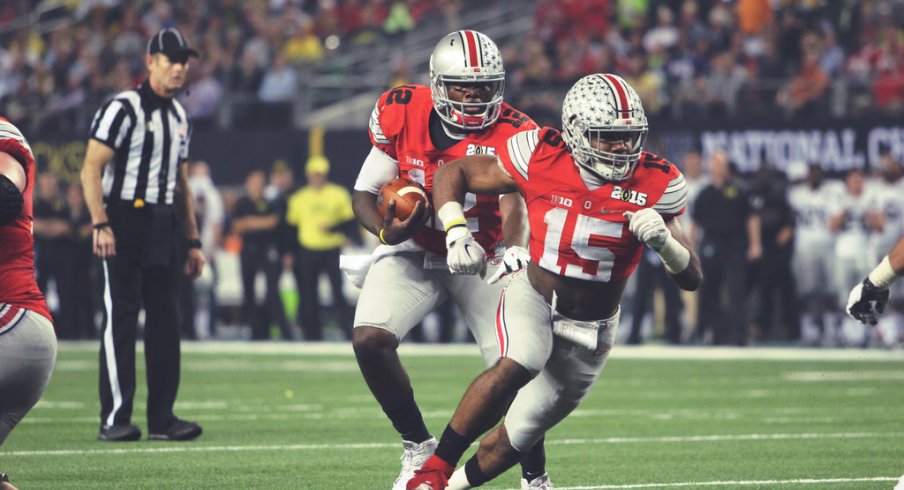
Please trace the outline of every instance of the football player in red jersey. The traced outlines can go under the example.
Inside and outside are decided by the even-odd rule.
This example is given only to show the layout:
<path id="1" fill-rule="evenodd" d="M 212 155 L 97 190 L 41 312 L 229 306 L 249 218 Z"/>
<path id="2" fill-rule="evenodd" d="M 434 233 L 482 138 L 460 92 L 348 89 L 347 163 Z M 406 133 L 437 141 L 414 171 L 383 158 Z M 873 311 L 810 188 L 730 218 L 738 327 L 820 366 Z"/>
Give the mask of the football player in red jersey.
<path id="1" fill-rule="evenodd" d="M 38 401 L 49 383 L 56 355 L 57 343 L 50 313 L 35 280 L 32 195 L 35 178 L 35 166 L 33 152 L 21 132 L 7 120 L 0 116 L 0 446 L 15 426 Z M 0 473 L 0 489 L 4 490 L 13 488 Z"/>
<path id="2" fill-rule="evenodd" d="M 511 276 L 498 305 L 496 328 L 505 341 L 502 358 L 470 385 L 434 453 L 407 485 L 408 489 L 470 488 L 487 482 L 517 462 L 530 446 L 577 407 L 601 373 L 615 338 L 622 292 L 646 245 L 658 253 L 670 277 L 683 289 L 696 290 L 702 279 L 700 264 L 676 217 L 685 211 L 686 187 L 682 174 L 670 163 L 641 149 L 649 129 L 638 95 L 622 78 L 609 74 L 595 74 L 580 79 L 567 93 L 563 106 L 563 133 L 549 127 L 516 134 L 497 155 L 468 157 L 443 167 L 435 176 L 435 202 L 448 236 L 450 265 L 457 273 L 472 274 L 482 267 L 481 250 L 467 246 L 470 232 L 460 224 L 465 192 L 487 193 L 520 192 L 526 201 L 530 226 L 530 264 Z M 476 455 L 456 472 L 455 466 L 470 443 L 500 420 L 498 408 L 517 392 L 503 423 L 482 440 Z"/>
<path id="3" fill-rule="evenodd" d="M 504 69 L 501 54 L 493 41 L 479 32 L 464 30 L 445 35 L 437 44 L 430 58 L 430 86 L 404 85 L 389 90 L 380 97 L 370 119 L 369 132 L 373 147 L 360 171 L 353 195 L 353 208 L 360 223 L 384 243 L 373 255 L 377 258 L 366 273 L 356 310 L 353 344 L 358 363 L 366 383 L 403 440 L 402 470 L 393 487 L 401 490 L 414 471 L 431 455 L 437 442 L 426 427 L 407 375 L 396 351 L 401 339 L 442 301 L 454 300 L 478 343 L 487 367 L 500 356 L 492 319 L 496 308 L 490 298 L 499 298 L 501 283 L 487 284 L 480 277 L 452 275 L 446 264 L 445 232 L 430 208 L 419 203 L 408 219 L 399 221 L 390 211 L 384 219 L 378 214 L 376 201 L 381 185 L 398 176 L 421 183 L 430 195 L 433 188 L 433 175 L 445 163 L 470 155 L 497 154 L 513 134 L 537 128 L 532 120 L 503 102 Z M 526 262 L 527 231 L 524 204 L 519 195 L 467 195 L 461 220 L 473 234 L 470 245 L 508 264 L 508 271 Z M 541 442 L 524 463 L 524 485 L 546 482 L 544 449 Z"/>

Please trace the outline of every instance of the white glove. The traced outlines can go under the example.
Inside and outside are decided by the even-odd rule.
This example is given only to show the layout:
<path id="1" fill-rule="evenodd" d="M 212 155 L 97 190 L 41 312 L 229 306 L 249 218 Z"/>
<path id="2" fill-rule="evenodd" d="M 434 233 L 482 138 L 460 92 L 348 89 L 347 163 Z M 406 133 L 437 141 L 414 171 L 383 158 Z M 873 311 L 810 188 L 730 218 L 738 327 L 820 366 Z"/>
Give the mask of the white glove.
<path id="1" fill-rule="evenodd" d="M 637 238 L 655 251 L 659 252 L 671 235 L 663 220 L 662 216 L 652 208 L 645 208 L 635 212 L 626 211 L 623 215 L 629 219 L 629 229 Z"/>
<path id="2" fill-rule="evenodd" d="M 447 264 L 451 273 L 465 275 L 479 275 L 483 277 L 486 271 L 486 254 L 482 247 L 478 244 L 466 226 L 455 226 L 447 231 L 446 241 L 447 247 Z"/>
<path id="3" fill-rule="evenodd" d="M 494 284 L 504 276 L 525 268 L 530 260 L 530 254 L 525 248 L 518 246 L 512 246 L 507 249 L 503 255 L 502 262 L 499 267 L 491 277 L 487 281 L 488 284 Z"/>

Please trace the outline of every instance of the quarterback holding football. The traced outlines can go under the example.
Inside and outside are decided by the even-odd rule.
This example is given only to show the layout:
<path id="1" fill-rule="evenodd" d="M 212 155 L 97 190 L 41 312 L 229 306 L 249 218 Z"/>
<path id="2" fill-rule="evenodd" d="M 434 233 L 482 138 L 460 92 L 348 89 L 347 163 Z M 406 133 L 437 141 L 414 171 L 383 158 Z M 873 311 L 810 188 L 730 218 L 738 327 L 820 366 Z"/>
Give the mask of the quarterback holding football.
<path id="1" fill-rule="evenodd" d="M 501 53 L 493 41 L 481 33 L 465 29 L 442 37 L 430 57 L 430 85 L 401 85 L 381 95 L 370 117 L 369 134 L 373 146 L 360 171 L 353 192 L 354 211 L 360 223 L 383 242 L 365 277 L 356 310 L 353 344 L 357 360 L 366 383 L 403 441 L 402 469 L 393 487 L 400 490 L 431 453 L 438 443 L 426 427 L 407 374 L 396 352 L 401 339 L 441 302 L 454 301 L 477 342 L 487 367 L 504 353 L 499 347 L 505 344 L 494 329 L 495 299 L 501 295 L 502 283 L 493 279 L 526 263 L 527 230 L 524 203 L 517 193 L 467 194 L 458 222 L 469 234 L 458 239 L 458 247 L 447 252 L 447 235 L 431 207 L 418 200 L 407 219 L 398 218 L 392 198 L 381 215 L 377 202 L 384 184 L 398 177 L 421 184 L 430 198 L 434 189 L 434 175 L 444 164 L 469 155 L 492 155 L 505 151 L 506 140 L 519 133 L 536 129 L 535 122 L 503 101 L 505 75 Z M 523 463 L 522 488 L 549 488 L 542 442 L 538 442 Z M 485 265 L 481 263 L 480 277 L 453 274 L 446 263 L 462 265 L 477 249 L 482 256 L 491 255 L 503 264 L 488 283 L 482 279 Z"/>

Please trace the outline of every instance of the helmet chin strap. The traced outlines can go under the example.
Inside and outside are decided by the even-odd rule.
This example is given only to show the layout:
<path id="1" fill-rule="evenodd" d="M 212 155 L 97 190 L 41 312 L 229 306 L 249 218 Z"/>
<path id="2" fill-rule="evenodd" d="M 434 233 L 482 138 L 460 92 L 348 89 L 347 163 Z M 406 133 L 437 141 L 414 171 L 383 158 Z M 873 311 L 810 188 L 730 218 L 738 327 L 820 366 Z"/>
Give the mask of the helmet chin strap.
<path id="1" fill-rule="evenodd" d="M 464 139 L 468 134 L 460 128 L 452 126 L 443 119 L 439 117 L 441 124 L 442 128 L 446 135 L 453 139 L 460 140 Z"/>
<path id="2" fill-rule="evenodd" d="M 576 163 L 577 166 L 582 179 L 589 190 L 593 191 L 605 185 L 608 181 L 582 165 Z"/>

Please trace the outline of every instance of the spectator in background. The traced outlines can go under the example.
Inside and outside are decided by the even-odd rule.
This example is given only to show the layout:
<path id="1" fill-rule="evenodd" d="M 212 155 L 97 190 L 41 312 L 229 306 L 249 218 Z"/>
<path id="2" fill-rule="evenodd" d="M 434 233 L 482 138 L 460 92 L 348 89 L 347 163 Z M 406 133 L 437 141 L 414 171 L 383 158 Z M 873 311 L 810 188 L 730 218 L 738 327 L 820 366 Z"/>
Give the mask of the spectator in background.
<path id="1" fill-rule="evenodd" d="M 222 84 L 214 72 L 215 68 L 214 64 L 203 64 L 197 76 L 181 100 L 192 118 L 194 129 L 213 127 L 216 123 L 217 112 L 220 106 L 224 92 Z"/>
<path id="2" fill-rule="evenodd" d="M 274 58 L 273 63 L 264 73 L 257 97 L 265 104 L 260 115 L 259 122 L 266 123 L 270 125 L 284 125 L 290 123 L 292 103 L 295 99 L 298 87 L 298 78 L 295 68 L 287 64 L 285 54 L 277 53 Z"/>
<path id="3" fill-rule="evenodd" d="M 848 288 L 862 279 L 869 271 L 871 259 L 867 253 L 870 228 L 868 223 L 874 219 L 872 215 L 875 211 L 871 209 L 869 201 L 864 193 L 864 175 L 860 169 L 852 169 L 845 175 L 845 192 L 834 200 L 829 210 L 830 215 L 829 226 L 834 237 L 835 291 L 839 294 L 835 304 L 846 305 Z M 842 343 L 865 344 L 869 339 L 857 322 L 849 318 L 844 318 L 842 322 Z"/>
<path id="4" fill-rule="evenodd" d="M 295 263 L 295 276 L 300 292 L 300 319 L 305 341 L 323 341 L 323 325 L 321 321 L 321 307 L 318 286 L 321 274 L 327 274 L 332 291 L 332 304 L 336 312 L 338 327 L 347 339 L 351 339 L 352 321 L 352 310 L 343 293 L 339 261 L 340 252 L 350 233 L 356 232 L 357 228 L 350 195 L 345 188 L 328 180 L 330 165 L 328 160 L 319 154 L 309 158 L 305 168 L 308 183 L 289 198 L 287 214 L 287 223 L 298 227 L 298 241 L 300 248 Z"/>
<path id="5" fill-rule="evenodd" d="M 829 230 L 829 210 L 843 193 L 843 189 L 831 182 L 826 182 L 822 168 L 818 163 L 803 164 L 805 168 L 796 171 L 793 165 L 789 167 L 789 176 L 794 184 L 789 192 L 789 202 L 795 216 L 794 233 L 794 251 L 792 267 L 796 285 L 796 296 L 807 321 L 802 324 L 802 339 L 806 343 L 817 343 L 827 339 L 828 330 L 825 323 L 825 315 L 836 307 L 833 238 Z M 794 182 L 794 172 L 800 172 L 805 176 L 803 182 Z M 818 336 L 806 334 L 807 330 L 803 328 L 810 325 L 815 328 Z"/>
<path id="6" fill-rule="evenodd" d="M 49 171 L 38 173 L 33 209 L 34 213 L 35 258 L 38 286 L 45 296 L 50 295 L 49 286 L 51 279 L 54 285 L 58 304 L 54 311 L 54 325 L 60 339 L 72 339 L 76 338 L 73 326 L 72 298 L 67 284 L 72 280 L 71 243 L 68 239 L 72 233 L 66 201 L 56 173 Z"/>
<path id="7" fill-rule="evenodd" d="M 773 9 L 770 4 L 769 0 L 738 0 L 736 4 L 736 8 L 738 19 L 738 26 L 741 32 L 746 35 L 756 35 L 762 33 L 765 28 L 773 23 L 774 19 Z"/>
<path id="8" fill-rule="evenodd" d="M 644 247 L 643 252 L 636 271 L 636 287 L 633 299 L 632 312 L 631 330 L 627 340 L 627 344 L 638 345 L 644 342 L 642 331 L 643 321 L 647 313 L 652 311 L 653 301 L 653 296 L 656 290 L 662 291 L 665 305 L 664 314 L 664 330 L 666 341 L 670 344 L 677 345 L 681 343 L 683 326 L 681 320 L 682 301 L 679 289 L 669 278 L 657 253 L 648 247 Z"/>
<path id="9" fill-rule="evenodd" d="M 81 186 L 77 184 L 68 184 L 65 192 L 69 226 L 71 231 L 67 238 L 69 255 L 65 259 L 71 266 L 71 273 L 63 286 L 63 296 L 70 298 L 68 302 L 71 306 L 69 321 L 72 327 L 71 336 L 78 339 L 95 339 L 97 335 L 97 327 L 95 320 L 100 291 L 99 271 L 93 258 L 92 243 L 93 226 L 85 201 Z"/>
<path id="10" fill-rule="evenodd" d="M 819 66 L 817 56 L 812 53 L 807 53 L 804 58 L 802 67 L 787 85 L 782 88 L 776 96 L 776 103 L 788 116 L 803 117 L 816 116 L 826 113 L 825 96 L 829 83 L 829 79 Z"/>
<path id="11" fill-rule="evenodd" d="M 889 59 L 888 66 L 879 71 L 879 75 L 875 79 L 872 87 L 873 103 L 883 112 L 890 115 L 897 115 L 904 111 L 904 62 L 898 58 Z"/>
<path id="12" fill-rule="evenodd" d="M 383 27 L 384 33 L 392 39 L 398 39 L 403 37 L 409 32 L 413 30 L 415 26 L 415 22 L 408 7 L 404 1 L 400 0 L 396 0 L 391 4 L 388 15 L 384 22 Z"/>
<path id="13" fill-rule="evenodd" d="M 243 290 L 243 321 L 251 327 L 251 340 L 265 340 L 270 338 L 270 326 L 273 321 L 278 322 L 284 341 L 293 339 L 291 327 L 286 321 L 278 291 L 280 261 L 276 237 L 279 220 L 275 206 L 264 198 L 265 174 L 260 170 L 255 170 L 247 175 L 245 183 L 245 194 L 236 203 L 233 211 L 232 230 L 242 237 L 241 270 Z M 263 305 L 258 305 L 255 285 L 257 277 L 261 272 L 264 276 L 266 288 Z"/>
<path id="14" fill-rule="evenodd" d="M 276 232 L 277 238 L 277 247 L 280 259 L 279 279 L 277 284 L 279 288 L 283 277 L 287 273 L 292 274 L 294 270 L 294 257 L 298 251 L 297 228 L 287 222 L 288 199 L 296 190 L 293 170 L 284 160 L 279 159 L 272 164 L 269 176 L 269 182 L 264 191 L 264 197 L 273 204 L 278 217 L 278 223 Z M 282 314 L 286 319 L 286 323 L 290 325 L 294 322 L 289 320 L 285 302 L 283 304 Z M 282 291 L 278 290 L 281 299 Z M 298 285 L 295 285 L 297 291 Z"/>
<path id="15" fill-rule="evenodd" d="M 223 198 L 212 179 L 210 169 L 206 162 L 198 160 L 189 162 L 189 175 L 188 184 L 194 199 L 194 209 L 202 243 L 202 250 L 208 261 L 208 266 L 199 278 L 192 283 L 183 282 L 183 316 L 182 333 L 184 338 L 201 340 L 215 336 L 214 320 L 217 302 L 214 287 L 218 279 L 217 260 L 218 253 L 223 243 L 223 229 L 225 217 Z"/>
<path id="16" fill-rule="evenodd" d="M 756 173 L 752 190 L 754 209 L 758 210 L 761 224 L 761 238 L 763 253 L 754 273 L 755 286 L 758 290 L 759 306 L 755 320 L 757 327 L 758 340 L 768 342 L 778 340 L 796 340 L 800 338 L 800 329 L 792 268 L 794 216 L 788 200 L 786 183 L 774 169 L 764 163 Z M 780 328 L 776 328 L 775 317 L 777 308 Z"/>
<path id="17" fill-rule="evenodd" d="M 700 257 L 705 279 L 700 289 L 698 325 L 694 337 L 694 341 L 705 342 L 707 334 L 712 333 L 712 344 L 717 345 L 747 345 L 747 304 L 746 291 L 748 262 L 759 259 L 762 254 L 759 217 L 753 210 L 747 189 L 734 177 L 726 152 L 718 151 L 710 156 L 710 183 L 700 193 L 694 205 L 693 218 L 702 235 L 700 246 Z"/>
<path id="18" fill-rule="evenodd" d="M 303 19 L 300 24 L 294 25 L 291 36 L 283 47 L 282 54 L 287 62 L 293 65 L 300 65 L 312 63 L 320 61 L 324 56 L 324 51 L 323 44 L 316 31 L 316 26 L 313 20 L 309 19 Z"/>

